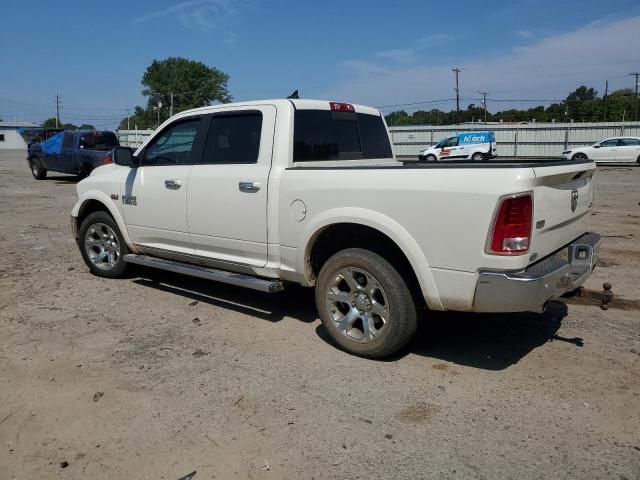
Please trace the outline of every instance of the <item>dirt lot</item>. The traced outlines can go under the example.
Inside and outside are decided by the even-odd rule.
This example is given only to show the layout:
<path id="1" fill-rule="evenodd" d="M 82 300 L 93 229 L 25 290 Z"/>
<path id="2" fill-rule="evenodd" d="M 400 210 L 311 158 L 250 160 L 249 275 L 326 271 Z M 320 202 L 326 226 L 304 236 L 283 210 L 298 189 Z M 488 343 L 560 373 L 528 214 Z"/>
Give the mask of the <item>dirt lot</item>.
<path id="1" fill-rule="evenodd" d="M 341 352 L 329 344 L 315 312 L 311 290 L 294 289 L 271 295 L 141 269 L 126 280 L 104 280 L 90 275 L 70 235 L 69 213 L 75 200 L 75 179 L 61 175 L 39 182 L 32 179 L 21 154 L 0 153 L 0 479 L 177 479 L 197 470 L 194 479 L 381 478 L 640 479 L 640 168 L 601 168 L 597 176 L 595 230 L 607 236 L 600 267 L 586 285 L 596 289 L 610 280 L 621 301 L 605 312 L 594 306 L 554 304 L 545 315 L 490 315 L 428 314 L 421 333 L 404 353 L 384 362 L 364 360 Z"/>

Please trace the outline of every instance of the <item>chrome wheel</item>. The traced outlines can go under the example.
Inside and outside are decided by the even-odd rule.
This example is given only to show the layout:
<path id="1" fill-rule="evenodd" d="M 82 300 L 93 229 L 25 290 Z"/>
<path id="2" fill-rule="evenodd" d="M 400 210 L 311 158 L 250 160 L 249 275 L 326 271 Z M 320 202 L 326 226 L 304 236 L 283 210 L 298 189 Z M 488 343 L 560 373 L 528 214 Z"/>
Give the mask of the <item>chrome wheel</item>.
<path id="1" fill-rule="evenodd" d="M 120 260 L 120 246 L 118 238 L 114 231 L 107 225 L 103 223 L 95 223 L 89 227 L 86 233 L 84 242 L 87 255 L 92 264 L 101 270 L 110 270 L 114 268 Z"/>
<path id="2" fill-rule="evenodd" d="M 342 335 L 353 341 L 364 343 L 372 342 L 384 331 L 387 326 L 389 318 L 389 305 L 385 291 L 377 280 L 369 273 L 362 269 L 346 267 L 338 271 L 326 295 L 327 306 L 335 326 Z"/>
<path id="3" fill-rule="evenodd" d="M 36 161 L 32 160 L 31 162 L 31 166 L 32 172 L 34 177 L 38 177 L 40 173 L 39 168 L 39 167 Z"/>

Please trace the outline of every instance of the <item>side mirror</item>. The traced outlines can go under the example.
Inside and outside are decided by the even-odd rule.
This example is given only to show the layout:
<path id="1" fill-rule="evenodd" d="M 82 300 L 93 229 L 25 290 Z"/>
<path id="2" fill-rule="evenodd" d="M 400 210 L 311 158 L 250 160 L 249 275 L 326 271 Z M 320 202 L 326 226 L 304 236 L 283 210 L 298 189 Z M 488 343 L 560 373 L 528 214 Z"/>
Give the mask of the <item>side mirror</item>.
<path id="1" fill-rule="evenodd" d="M 596 148 L 601 148 L 601 145 L 597 144 L 592 147 L 595 148 L 598 149 Z"/>
<path id="2" fill-rule="evenodd" d="M 111 155 L 114 163 L 118 165 L 125 166 L 132 168 L 138 168 L 138 162 L 136 158 L 133 154 L 130 148 L 124 147 L 115 147 L 112 151 Z"/>

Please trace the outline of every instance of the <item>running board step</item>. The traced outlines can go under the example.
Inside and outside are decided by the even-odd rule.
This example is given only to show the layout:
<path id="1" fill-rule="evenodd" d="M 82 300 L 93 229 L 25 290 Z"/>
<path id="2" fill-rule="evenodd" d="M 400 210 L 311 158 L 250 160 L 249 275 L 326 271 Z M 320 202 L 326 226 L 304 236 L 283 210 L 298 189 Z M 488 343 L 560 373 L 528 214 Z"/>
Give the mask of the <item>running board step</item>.
<path id="1" fill-rule="evenodd" d="M 123 257 L 126 262 L 150 267 L 223 283 L 244 287 L 268 293 L 274 293 L 284 290 L 284 284 L 279 280 L 265 279 L 243 274 L 236 273 L 185 263 L 154 257 L 132 254 L 128 254 Z"/>

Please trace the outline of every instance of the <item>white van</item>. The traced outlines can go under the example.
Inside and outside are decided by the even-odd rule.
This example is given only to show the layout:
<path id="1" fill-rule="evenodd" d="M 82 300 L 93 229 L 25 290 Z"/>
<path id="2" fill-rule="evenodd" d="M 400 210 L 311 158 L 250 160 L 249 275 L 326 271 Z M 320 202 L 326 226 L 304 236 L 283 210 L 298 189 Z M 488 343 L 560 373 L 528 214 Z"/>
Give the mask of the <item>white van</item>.
<path id="1" fill-rule="evenodd" d="M 462 132 L 450 137 L 444 139 L 435 145 L 419 152 L 418 156 L 420 161 L 427 161 L 432 162 L 452 159 L 482 161 L 488 160 L 497 156 L 497 147 L 494 132 L 484 131 L 476 132 Z"/>

